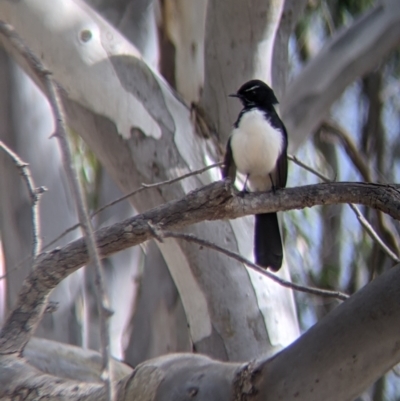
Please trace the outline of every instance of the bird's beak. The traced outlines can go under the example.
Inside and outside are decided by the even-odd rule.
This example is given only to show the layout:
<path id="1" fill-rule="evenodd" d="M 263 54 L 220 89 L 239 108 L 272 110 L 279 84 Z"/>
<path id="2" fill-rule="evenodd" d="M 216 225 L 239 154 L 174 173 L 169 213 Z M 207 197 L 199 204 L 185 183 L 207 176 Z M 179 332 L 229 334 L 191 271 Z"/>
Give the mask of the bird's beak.
<path id="1" fill-rule="evenodd" d="M 240 98 L 241 96 L 235 93 L 233 94 L 229 94 L 229 97 L 233 97 Z"/>

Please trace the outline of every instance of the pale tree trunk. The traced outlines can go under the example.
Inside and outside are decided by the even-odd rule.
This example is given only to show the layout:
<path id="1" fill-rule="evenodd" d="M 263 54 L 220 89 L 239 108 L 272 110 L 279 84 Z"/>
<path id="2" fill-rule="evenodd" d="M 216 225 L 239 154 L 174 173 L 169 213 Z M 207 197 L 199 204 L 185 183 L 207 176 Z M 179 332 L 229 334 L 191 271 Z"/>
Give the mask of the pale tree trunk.
<path id="1" fill-rule="evenodd" d="M 11 140 L 12 125 L 11 116 L 11 98 L 10 94 L 11 90 L 10 80 L 11 68 L 11 60 L 3 48 L 0 51 L 0 71 L 2 72 L 0 75 L 0 120 L 3 122 L 0 125 L 0 138 L 1 138 L 9 143 Z M 6 314 L 7 307 L 6 303 L 6 280 L 0 280 L 0 324 L 3 324 Z M 6 169 L 8 165 L 4 156 L 7 155 L 0 154 L 0 167 L 4 174 L 0 174 L 0 187 L 4 186 L 6 181 Z M 0 273 L 3 277 L 6 273 L 5 258 L 3 247 L 1 240 L 2 235 L 0 229 Z M 0 206 L 0 225 L 2 225 L 8 220 L 6 215 L 2 213 L 2 209 Z M 4 196 L 4 192 L 0 192 L 0 204 L 8 203 Z M 15 185 L 8 190 L 13 194 L 19 187 Z M 15 223 L 8 221 L 8 225 L 11 231 Z M 11 174 L 15 174 L 15 169 L 10 171 Z"/>
<path id="2" fill-rule="evenodd" d="M 208 0 L 166 0 L 162 2 L 163 28 L 174 47 L 175 56 L 174 61 L 174 79 L 177 90 L 189 104 L 193 102 L 198 102 L 201 96 L 204 80 L 204 45 L 206 14 Z"/>
<path id="3" fill-rule="evenodd" d="M 143 275 L 140 281 L 140 290 L 134 315 L 131 322 L 131 333 L 124 360 L 133 367 L 151 358 L 173 352 L 192 352 L 192 344 L 184 309 L 175 285 L 160 251 L 154 242 L 149 242 L 145 247 L 146 256 Z"/>
<path id="4" fill-rule="evenodd" d="M 136 301 L 138 296 L 141 272 L 143 265 L 143 254 L 140 246 L 124 250 L 103 260 L 104 273 L 108 296 L 113 314 L 110 321 L 111 354 L 120 360 L 124 359 L 125 351 L 129 338 L 129 323 L 136 309 Z M 100 333 L 99 318 L 95 299 L 96 293 L 93 266 L 86 266 L 85 271 L 86 293 L 86 299 L 88 303 L 88 312 L 87 341 L 86 346 L 91 349 L 100 350 Z M 118 222 L 133 215 L 134 211 L 129 202 L 125 200 L 101 212 L 96 218 L 96 224 L 98 228 Z M 98 198 L 100 208 L 122 195 L 120 191 L 112 181 L 108 174 L 104 171 L 100 182 Z"/>
<path id="5" fill-rule="evenodd" d="M 153 275 L 153 281 L 149 284 L 149 280 L 142 281 L 141 274 L 152 274 L 147 271 L 142 272 L 147 263 L 143 263 L 143 258 L 148 256 L 148 252 L 143 252 L 138 248 L 126 250 L 106 259 L 105 264 L 106 280 L 111 307 L 114 313 L 110 320 L 111 354 L 120 359 L 124 359 L 136 351 L 140 353 L 141 358 L 137 363 L 150 357 L 159 356 L 158 351 L 163 353 L 177 351 L 182 349 L 173 347 L 161 329 L 149 332 L 145 329 L 139 335 L 140 328 L 148 327 L 144 324 L 154 320 L 153 310 L 148 302 L 136 304 L 138 295 L 142 295 L 148 293 L 148 288 L 168 287 L 167 294 L 171 292 L 176 294 L 176 288 L 173 281 L 159 282 L 155 279 L 159 276 Z M 149 64 L 156 68 L 159 61 L 158 43 L 154 1 L 150 0 L 126 0 L 117 2 L 111 1 L 104 1 L 100 3 L 89 1 L 106 18 L 115 26 L 137 47 L 144 58 Z M 89 341 L 87 345 L 93 349 L 99 349 L 100 333 L 98 316 L 94 291 L 93 273 L 87 275 L 87 284 L 90 290 L 86 293 L 92 307 L 89 316 L 91 322 L 88 328 L 91 332 L 87 337 Z M 97 220 L 99 226 L 122 220 L 135 212 L 126 200 L 101 213 Z M 103 206 L 118 197 L 123 195 L 112 181 L 107 172 L 103 170 L 99 191 L 99 206 Z M 173 326 L 177 322 L 168 310 L 158 310 L 157 317 L 168 326 Z M 146 321 L 130 324 L 133 314 L 146 315 Z M 157 351 L 146 353 L 147 341 L 151 337 L 152 347 Z M 168 300 L 160 298 L 159 302 L 168 304 Z M 179 329 L 187 331 L 186 325 Z M 166 268 L 163 261 L 160 269 Z M 147 287 L 143 289 L 143 282 Z M 129 344 L 133 340 L 133 345 Z"/>
<path id="6" fill-rule="evenodd" d="M 3 122 L 0 125 L 0 138 L 10 146 L 15 147 L 12 134 L 13 130 L 12 117 L 11 113 L 12 109 L 11 100 L 11 71 L 14 64 L 7 53 L 1 48 L 0 53 L 0 120 Z M 9 235 L 13 235 L 18 232 L 17 223 L 11 219 L 12 215 L 2 212 L 9 207 L 11 198 L 16 198 L 18 193 L 22 191 L 22 183 L 16 181 L 14 185 L 8 187 L 8 192 L 0 191 L 0 203 L 3 207 L 0 207 L 0 226 L 7 226 Z M 4 188 L 8 182 L 10 176 L 18 179 L 18 175 L 14 168 L 8 161 L 6 155 L 1 152 L 0 157 L 0 168 L 2 172 L 0 175 L 0 188 Z M 6 293 L 6 280 L 2 279 L 0 285 L 1 298 L 0 303 L 1 308 L 0 313 L 0 321 L 2 325 L 8 312 L 7 308 Z M 1 243 L 0 258 L 1 274 L 3 277 L 6 273 L 4 243 Z M 14 249 L 11 248 L 7 251 L 11 254 L 14 254 Z M 5 235 L 0 228 L 1 238 Z M 7 197 L 4 195 L 8 193 Z"/>
<path id="7" fill-rule="evenodd" d="M 297 23 L 303 14 L 303 10 L 307 4 L 308 0 L 285 0 L 283 8 L 279 27 L 277 31 L 273 49 L 272 80 L 273 88 L 278 99 L 282 98 L 286 89 L 289 70 L 289 40 Z"/>
<path id="8" fill-rule="evenodd" d="M 276 33 L 280 19 L 284 0 L 272 0 L 268 1 L 256 0 L 250 2 L 238 0 L 227 1 L 209 0 L 207 13 L 205 45 L 205 76 L 204 89 L 201 104 L 213 122 L 218 136 L 222 144 L 226 143 L 233 124 L 240 109 L 240 103 L 226 97 L 230 94 L 235 92 L 246 81 L 253 78 L 257 78 L 271 84 L 271 75 L 273 47 Z"/>
<path id="9" fill-rule="evenodd" d="M 155 9 L 157 5 L 155 0 L 133 0 L 129 1 L 121 20 L 118 25 L 119 30 L 137 47 L 145 61 L 152 67 L 157 69 L 159 62 L 158 34 L 157 29 Z"/>
<path id="10" fill-rule="evenodd" d="M 271 84 L 271 76 L 273 49 L 277 28 L 279 23 L 284 2 L 279 0 L 244 2 L 240 0 L 227 2 L 223 2 L 216 0 L 208 0 L 205 43 L 205 77 L 203 95 L 200 103 L 210 120 L 221 143 L 225 145 L 241 106 L 239 102 L 228 99 L 228 94 L 235 92 L 243 83 L 250 79 L 255 78 L 261 79 Z M 286 335 L 288 341 L 298 335 L 296 316 L 291 313 L 291 321 L 282 321 L 282 317 L 287 313 L 287 308 L 281 309 L 282 305 L 294 305 L 290 294 L 283 294 L 274 286 L 268 286 L 261 290 L 265 293 L 260 295 L 263 305 L 270 344 L 280 343 Z M 251 255 L 253 247 L 252 237 L 253 229 L 253 219 L 244 219 L 231 222 L 235 239 L 238 244 L 240 253 L 246 255 Z M 280 273 L 284 278 L 289 278 L 289 273 L 285 264 Z"/>
<path id="11" fill-rule="evenodd" d="M 188 351 L 192 349 L 185 315 L 178 291 L 169 273 L 168 268 L 159 250 L 155 244 L 149 244 L 145 248 L 142 276 L 137 278 L 140 286 L 139 297 L 130 324 L 125 345 L 125 360 L 133 366 L 143 361 L 169 352 Z M 160 55 L 156 22 L 158 7 L 156 0 L 131 0 L 127 6 L 118 27 L 121 32 L 136 46 L 148 64 L 157 69 L 159 65 Z"/>

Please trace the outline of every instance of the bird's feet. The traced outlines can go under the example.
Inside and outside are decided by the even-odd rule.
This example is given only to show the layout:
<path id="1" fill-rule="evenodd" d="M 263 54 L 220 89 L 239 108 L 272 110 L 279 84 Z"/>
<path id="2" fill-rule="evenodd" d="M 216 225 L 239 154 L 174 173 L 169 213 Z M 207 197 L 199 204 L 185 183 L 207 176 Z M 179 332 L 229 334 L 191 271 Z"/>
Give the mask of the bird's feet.
<path id="1" fill-rule="evenodd" d="M 239 193 L 238 195 L 242 197 L 243 197 L 250 192 L 249 191 L 247 188 L 247 183 L 249 176 L 249 174 L 247 174 L 246 177 L 243 187 L 243 188 Z"/>
<path id="2" fill-rule="evenodd" d="M 249 193 L 249 190 L 245 187 L 240 191 L 238 192 L 238 196 L 243 198 L 245 195 Z"/>
<path id="3" fill-rule="evenodd" d="M 270 173 L 269 177 L 271 182 L 271 190 L 274 194 L 275 193 L 277 188 L 276 187 L 275 185 L 272 177 Z"/>

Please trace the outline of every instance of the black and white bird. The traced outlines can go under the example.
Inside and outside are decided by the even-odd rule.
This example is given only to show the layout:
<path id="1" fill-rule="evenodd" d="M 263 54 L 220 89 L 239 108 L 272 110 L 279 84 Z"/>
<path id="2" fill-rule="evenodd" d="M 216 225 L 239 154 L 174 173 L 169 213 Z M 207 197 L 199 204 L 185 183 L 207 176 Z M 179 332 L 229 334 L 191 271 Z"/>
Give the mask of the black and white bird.
<path id="1" fill-rule="evenodd" d="M 274 107 L 278 102 L 272 89 L 266 84 L 258 79 L 247 82 L 234 94 L 229 96 L 240 98 L 243 108 L 238 117 L 228 141 L 223 170 L 223 178 L 230 177 L 234 182 L 236 175 L 236 169 L 247 177 L 243 191 L 259 192 L 278 189 L 286 186 L 287 176 L 287 150 L 288 142 L 286 130 Z M 278 221 L 276 213 L 255 214 L 254 254 L 256 263 L 263 267 L 276 271 L 281 268 L 283 257 L 283 250 Z"/>

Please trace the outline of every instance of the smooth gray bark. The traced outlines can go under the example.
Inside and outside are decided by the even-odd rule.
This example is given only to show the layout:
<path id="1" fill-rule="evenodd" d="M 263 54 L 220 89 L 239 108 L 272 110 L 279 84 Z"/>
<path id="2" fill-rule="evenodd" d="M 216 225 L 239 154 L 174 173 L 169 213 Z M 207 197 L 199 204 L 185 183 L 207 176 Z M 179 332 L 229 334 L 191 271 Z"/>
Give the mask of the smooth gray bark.
<path id="1" fill-rule="evenodd" d="M 158 37 L 156 17 L 155 13 L 156 1 L 154 0 L 131 0 L 128 5 L 120 22 L 118 25 L 119 30 L 137 47 L 148 64 L 157 69 L 159 60 Z"/>
<path id="2" fill-rule="evenodd" d="M 261 394 L 275 394 L 274 399 L 319 401 L 320 400 L 335 401 L 339 400 L 348 401 L 353 400 L 366 389 L 381 375 L 400 361 L 399 335 L 400 327 L 400 294 L 398 286 L 400 275 L 400 267 L 396 266 L 376 279 L 326 316 L 297 341 L 276 357 L 268 361 L 260 370 L 261 381 L 259 388 Z M 289 363 L 292 369 L 287 369 Z M 322 347 L 321 341 L 326 342 Z"/>
<path id="3" fill-rule="evenodd" d="M 197 103 L 201 97 L 204 83 L 204 47 L 206 15 L 208 0 L 165 0 L 163 3 L 163 28 L 166 34 L 173 44 L 174 62 L 174 71 L 173 71 L 176 88 L 188 104 L 195 102 Z"/>
<path id="4" fill-rule="evenodd" d="M 175 285 L 160 251 L 154 241 L 146 243 L 145 248 L 147 255 L 145 262 L 143 274 L 140 280 L 140 289 L 137 301 L 136 310 L 131 322 L 131 333 L 124 360 L 133 367 L 151 358 L 174 352 L 192 352 L 192 345 L 188 325 L 183 306 Z"/>
<path id="5" fill-rule="evenodd" d="M 80 347 L 69 345 L 54 341 L 33 337 L 25 347 L 23 355 L 27 363 L 36 368 L 42 372 L 51 372 L 52 375 L 64 379 L 77 380 L 88 383 L 101 383 L 102 381 L 100 377 L 102 372 L 102 358 L 100 353 L 92 350 L 84 350 Z M 114 359 L 111 361 L 113 373 L 113 376 L 116 381 L 120 380 L 132 373 L 132 369 L 123 363 Z"/>
<path id="6" fill-rule="evenodd" d="M 124 360 L 125 354 L 125 349 L 129 335 L 129 322 L 135 312 L 140 280 L 143 268 L 143 254 L 140 247 L 132 247 L 109 257 L 103 261 L 103 269 L 110 307 L 113 312 L 109 322 L 111 355 L 116 358 Z M 86 296 L 85 300 L 88 304 L 88 318 L 90 322 L 87 328 L 87 338 L 86 347 L 96 350 L 100 350 L 100 335 L 99 318 L 96 305 L 95 295 L 95 278 L 92 266 L 86 266 L 85 273 Z M 134 215 L 134 210 L 127 200 L 108 208 L 96 216 L 96 227 L 100 228 L 117 222 Z M 104 206 L 122 195 L 119 189 L 113 182 L 106 172 L 102 170 L 99 186 L 98 202 L 100 207 Z"/>
<path id="7" fill-rule="evenodd" d="M 272 71 L 272 82 L 274 91 L 278 99 L 281 99 L 284 95 L 287 84 L 288 74 L 290 70 L 289 55 L 289 40 L 297 23 L 303 14 L 303 11 L 308 1 L 306 0 L 285 0 L 279 25 L 277 32 L 273 50 Z"/>
<path id="8" fill-rule="evenodd" d="M 257 78 L 271 84 L 272 55 L 275 36 L 284 2 L 280 0 L 256 0 L 252 1 L 232 0 L 228 2 L 217 0 L 209 0 L 207 12 L 205 46 L 205 76 L 203 96 L 200 103 L 210 118 L 215 127 L 216 132 L 222 144 L 225 145 L 240 108 L 239 102 L 228 98 L 229 94 L 234 93 L 246 81 L 253 78 Z"/>

